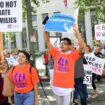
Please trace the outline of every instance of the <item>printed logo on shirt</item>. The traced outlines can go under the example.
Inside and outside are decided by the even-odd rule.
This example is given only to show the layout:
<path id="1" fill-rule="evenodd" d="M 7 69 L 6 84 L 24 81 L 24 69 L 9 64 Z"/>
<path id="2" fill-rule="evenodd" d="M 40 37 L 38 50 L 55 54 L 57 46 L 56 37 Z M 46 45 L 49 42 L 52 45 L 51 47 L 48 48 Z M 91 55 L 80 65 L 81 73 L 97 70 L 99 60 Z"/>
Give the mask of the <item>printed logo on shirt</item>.
<path id="1" fill-rule="evenodd" d="M 14 82 L 16 83 L 16 87 L 19 88 L 25 88 L 27 86 L 26 77 L 25 73 L 20 73 L 16 72 L 14 75 Z"/>
<path id="2" fill-rule="evenodd" d="M 65 73 L 69 72 L 69 67 L 68 60 L 69 59 L 60 57 L 58 60 L 57 65 L 57 71 L 60 72 L 64 72 Z"/>

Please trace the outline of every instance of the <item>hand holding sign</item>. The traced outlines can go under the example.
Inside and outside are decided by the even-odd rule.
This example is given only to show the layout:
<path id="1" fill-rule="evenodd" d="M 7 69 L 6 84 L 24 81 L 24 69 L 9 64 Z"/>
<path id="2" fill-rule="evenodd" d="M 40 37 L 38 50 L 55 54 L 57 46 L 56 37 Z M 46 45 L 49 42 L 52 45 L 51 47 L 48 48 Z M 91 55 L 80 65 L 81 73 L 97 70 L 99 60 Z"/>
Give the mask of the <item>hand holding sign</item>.
<path id="1" fill-rule="evenodd" d="M 0 61 L 0 73 L 5 73 L 7 70 L 7 63 L 4 61 Z"/>
<path id="2" fill-rule="evenodd" d="M 79 29 L 77 24 L 74 24 L 73 26 L 73 30 L 76 31 L 80 30 Z"/>
<path id="3" fill-rule="evenodd" d="M 49 18 L 50 17 L 46 16 L 42 23 L 44 26 L 46 24 Z"/>

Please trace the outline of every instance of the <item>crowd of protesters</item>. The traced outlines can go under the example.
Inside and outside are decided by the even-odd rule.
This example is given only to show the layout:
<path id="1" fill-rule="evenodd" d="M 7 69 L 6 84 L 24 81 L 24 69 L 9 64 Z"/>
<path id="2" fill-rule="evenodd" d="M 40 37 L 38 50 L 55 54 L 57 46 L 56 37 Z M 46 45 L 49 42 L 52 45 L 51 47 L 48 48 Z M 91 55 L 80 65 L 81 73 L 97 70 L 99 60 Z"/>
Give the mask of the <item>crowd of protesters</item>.
<path id="1" fill-rule="evenodd" d="M 56 102 L 57 105 L 70 105 L 70 102 L 73 101 L 73 105 L 78 105 L 77 99 L 78 101 L 78 96 L 80 96 L 80 101 L 81 105 L 87 105 L 88 95 L 87 85 L 83 83 L 85 74 L 84 69 L 84 64 L 88 64 L 85 58 L 86 55 L 91 54 L 92 50 L 89 45 L 85 45 L 85 44 L 80 34 L 78 27 L 79 26 L 75 24 L 73 27 L 74 33 L 78 41 L 78 48 L 75 48 L 72 44 L 71 40 L 68 38 L 62 38 L 60 42 L 59 48 L 55 48 L 53 44 L 50 41 L 50 39 L 48 35 L 48 32 L 44 32 L 44 39 L 47 46 L 49 50 L 46 50 L 44 54 L 43 55 L 43 62 L 45 65 L 45 74 L 48 78 L 49 77 L 50 69 L 53 70 L 53 76 L 50 76 L 52 81 L 52 90 L 55 96 Z M 6 54 L 4 55 L 7 62 L 3 61 L 0 60 L 0 74 L 1 72 L 0 79 L 0 86 L 1 84 L 0 91 L 0 105 L 7 105 L 11 104 L 12 105 L 13 103 L 16 105 L 39 105 L 38 98 L 38 89 L 37 85 L 39 81 L 38 73 L 36 72 L 36 68 L 32 67 L 30 63 L 30 55 L 27 51 L 14 49 L 11 53 L 10 55 Z M 12 98 L 5 97 L 2 95 L 3 81 L 3 77 L 4 79 L 6 74 L 7 75 L 14 86 L 14 93 L 13 98 L 14 102 L 10 102 L 8 99 L 10 98 L 12 101 Z M 98 95 L 98 92 L 95 83 L 96 80 L 99 81 L 102 79 L 100 75 L 96 75 L 95 73 L 92 73 L 92 84 L 91 84 L 93 88 L 93 98 Z M 94 50 L 93 54 L 98 57 L 102 58 L 105 54 L 104 47 L 101 52 L 99 48 L 94 48 Z M 8 68 L 3 68 L 3 63 L 7 63 L 8 61 Z M 74 93 L 73 97 L 72 101 L 71 94 Z"/>
<path id="2" fill-rule="evenodd" d="M 81 48 L 81 41 L 83 46 L 83 47 L 82 51 L 80 50 L 75 48 L 74 49 L 71 43 L 69 39 L 68 41 L 68 38 L 61 39 L 60 48 L 58 49 L 54 48 L 54 47 L 50 42 L 47 31 L 46 33 L 45 31 L 45 41 L 49 49 L 49 52 L 52 57 L 53 57 L 54 61 L 54 65 L 53 80 L 53 85 L 51 81 L 52 89 L 52 90 L 55 95 L 57 105 L 69 105 L 71 100 L 70 95 L 72 92 L 73 90 L 74 92 L 74 94 L 73 105 L 77 105 L 79 104 L 75 101 L 78 100 L 78 94 L 80 97 L 80 101 L 81 105 L 87 105 L 88 95 L 87 85 L 83 83 L 85 74 L 84 69 L 85 69 L 83 65 L 86 64 L 88 65 L 88 63 L 85 58 L 85 56 L 89 54 L 93 54 L 98 57 L 100 58 L 104 58 L 104 48 L 97 47 L 93 48 L 93 52 L 92 49 L 89 45 L 85 45 L 85 42 L 84 44 L 82 40 L 83 39 L 79 40 L 79 48 Z M 94 73 L 92 73 L 92 82 L 91 84 L 93 88 L 93 91 L 91 97 L 93 98 L 97 97 L 98 93 L 96 85 L 96 79 L 99 83 L 101 80 L 101 76 Z M 81 51 L 78 54 L 80 54 L 79 59 L 77 54 L 76 53 L 74 60 L 75 58 L 76 60 L 74 63 L 74 69 L 73 67 L 74 72 L 74 76 L 70 76 L 69 73 L 69 72 L 66 71 L 68 66 L 67 67 L 67 62 L 70 67 L 70 71 L 72 67 L 69 60 L 70 60 L 72 58 L 69 58 L 69 54 L 73 56 L 72 53 L 77 52 L 75 51 Z M 69 79 L 71 79 L 72 81 L 72 77 L 75 81 L 74 82 L 75 85 L 72 87 L 70 87 L 67 85 L 66 84 L 68 80 L 68 78 L 66 81 L 66 77 L 67 79 L 69 74 Z M 78 35 L 79 33 L 77 32 L 76 34 Z M 51 79 L 52 81 L 52 77 L 51 75 Z M 68 60 L 67 60 L 67 58 L 70 59 Z M 70 80 L 69 81 L 70 84 Z M 73 60 L 72 61 L 73 63 Z M 52 76 L 52 73 L 51 74 Z"/>

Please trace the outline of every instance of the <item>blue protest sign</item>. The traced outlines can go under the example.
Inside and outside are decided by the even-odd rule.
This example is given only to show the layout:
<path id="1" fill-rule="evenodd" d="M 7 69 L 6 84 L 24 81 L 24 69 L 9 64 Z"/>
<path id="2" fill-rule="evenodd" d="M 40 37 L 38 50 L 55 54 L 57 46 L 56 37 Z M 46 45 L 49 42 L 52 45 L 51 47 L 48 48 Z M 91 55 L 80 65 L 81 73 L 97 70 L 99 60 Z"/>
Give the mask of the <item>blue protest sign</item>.
<path id="1" fill-rule="evenodd" d="M 46 30 L 44 31 L 48 31 L 61 32 L 69 32 L 69 31 L 75 22 L 75 19 L 72 17 L 67 15 L 61 14 L 55 14 L 52 16 L 51 17 L 47 22 L 45 25 L 44 29 Z"/>

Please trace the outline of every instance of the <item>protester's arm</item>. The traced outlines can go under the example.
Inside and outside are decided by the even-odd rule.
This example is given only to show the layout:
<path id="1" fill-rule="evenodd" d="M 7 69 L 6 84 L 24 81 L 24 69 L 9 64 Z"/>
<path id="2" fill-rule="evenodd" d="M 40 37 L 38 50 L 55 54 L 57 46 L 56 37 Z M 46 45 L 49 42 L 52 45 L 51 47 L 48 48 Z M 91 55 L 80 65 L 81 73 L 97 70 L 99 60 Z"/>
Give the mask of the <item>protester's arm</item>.
<path id="1" fill-rule="evenodd" d="M 34 86 L 35 99 L 35 105 L 39 105 L 38 94 L 38 88 L 36 83 Z"/>
<path id="2" fill-rule="evenodd" d="M 46 44 L 49 49 L 55 48 L 54 47 L 50 41 L 50 39 L 48 33 L 49 32 L 44 32 L 44 39 Z"/>
<path id="3" fill-rule="evenodd" d="M 79 31 L 78 26 L 76 23 L 73 27 L 74 31 L 75 31 L 75 35 L 78 41 L 79 45 L 79 50 L 78 48 L 79 53 L 82 53 L 84 46 L 84 42 Z"/>
<path id="4" fill-rule="evenodd" d="M 8 67 L 6 62 L 5 61 L 1 61 L 3 62 L 0 62 L 0 72 L 1 74 L 5 74 L 7 71 L 7 67 Z"/>

